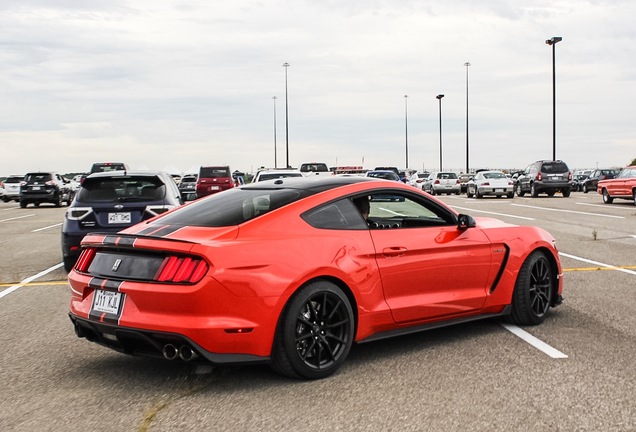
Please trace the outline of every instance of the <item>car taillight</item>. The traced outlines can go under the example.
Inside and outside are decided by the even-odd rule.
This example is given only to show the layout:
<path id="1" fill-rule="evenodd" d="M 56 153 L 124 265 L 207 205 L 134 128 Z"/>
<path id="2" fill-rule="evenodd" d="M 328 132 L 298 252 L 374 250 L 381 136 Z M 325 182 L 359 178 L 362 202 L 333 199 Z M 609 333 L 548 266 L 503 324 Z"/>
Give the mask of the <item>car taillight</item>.
<path id="1" fill-rule="evenodd" d="M 568 174 L 568 181 L 572 181 L 572 174 L 570 171 Z"/>
<path id="2" fill-rule="evenodd" d="M 491 184 L 489 182 L 486 182 L 482 183 L 482 186 L 488 186 Z"/>
<path id="3" fill-rule="evenodd" d="M 151 217 L 153 217 L 166 212 L 175 207 L 171 205 L 160 205 L 158 206 L 146 206 L 145 211 L 149 213 Z"/>
<path id="4" fill-rule="evenodd" d="M 440 184 L 440 180 L 438 179 L 437 178 L 434 182 L 434 184 Z"/>
<path id="5" fill-rule="evenodd" d="M 96 253 L 96 249 L 93 248 L 83 249 L 76 263 L 75 268 L 78 272 L 86 272 L 88 269 Z"/>
<path id="6" fill-rule="evenodd" d="M 55 182 L 52 180 L 50 180 L 46 182 L 45 185 L 51 186 L 55 185 Z"/>
<path id="7" fill-rule="evenodd" d="M 67 219 L 72 220 L 79 220 L 83 219 L 93 212 L 92 208 L 88 207 L 72 207 L 74 208 L 69 208 L 66 213 L 66 215 Z"/>
<path id="8" fill-rule="evenodd" d="M 186 257 L 168 256 L 163 261 L 154 278 L 158 282 L 179 282 L 198 283 L 205 275 L 209 268 L 206 262 L 197 258 Z"/>
<path id="9" fill-rule="evenodd" d="M 541 181 L 542 179 L 542 174 L 540 173 L 538 173 L 536 177 L 537 182 L 538 181 Z"/>

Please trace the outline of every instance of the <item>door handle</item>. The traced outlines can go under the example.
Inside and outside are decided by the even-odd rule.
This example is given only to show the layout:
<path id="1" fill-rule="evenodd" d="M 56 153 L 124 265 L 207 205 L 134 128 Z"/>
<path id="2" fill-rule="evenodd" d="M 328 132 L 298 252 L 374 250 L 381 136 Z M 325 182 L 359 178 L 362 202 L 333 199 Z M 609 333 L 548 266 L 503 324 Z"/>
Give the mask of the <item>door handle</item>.
<path id="1" fill-rule="evenodd" d="M 406 254 L 407 250 L 407 248 L 403 247 L 387 247 L 383 249 L 383 255 L 389 257 L 393 257 L 402 256 Z"/>

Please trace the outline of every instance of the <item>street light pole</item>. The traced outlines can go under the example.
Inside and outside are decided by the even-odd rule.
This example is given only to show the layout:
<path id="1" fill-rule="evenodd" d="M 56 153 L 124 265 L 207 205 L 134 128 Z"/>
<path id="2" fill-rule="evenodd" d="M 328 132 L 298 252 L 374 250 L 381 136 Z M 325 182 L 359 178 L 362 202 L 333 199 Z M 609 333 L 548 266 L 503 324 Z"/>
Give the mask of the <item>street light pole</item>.
<path id="1" fill-rule="evenodd" d="M 278 167 L 277 166 L 277 141 L 276 120 L 276 101 L 277 97 L 273 95 L 272 100 L 273 98 L 273 116 L 274 138 L 274 168 Z"/>
<path id="2" fill-rule="evenodd" d="M 562 41 L 562 37 L 553 37 L 545 41 L 546 44 L 552 46 L 552 67 L 553 71 L 552 75 L 553 87 L 553 155 L 552 159 L 556 161 L 556 83 L 555 60 L 555 46 L 558 42 Z"/>
<path id="3" fill-rule="evenodd" d="M 290 168 L 289 159 L 289 151 L 288 128 L 288 100 L 287 77 L 287 70 L 290 65 L 286 62 L 282 65 L 285 69 L 285 106 L 286 140 L 286 168 Z"/>
<path id="4" fill-rule="evenodd" d="M 408 169 L 409 165 L 408 150 L 408 112 L 407 103 L 408 95 L 404 95 L 405 105 L 405 139 L 406 157 L 405 162 L 406 162 L 405 166 L 405 170 Z"/>
<path id="5" fill-rule="evenodd" d="M 468 76 L 469 74 L 469 66 L 471 66 L 470 62 L 465 62 L 464 65 L 466 68 L 466 171 L 465 171 L 468 175 L 469 171 L 469 117 L 468 112 L 469 90 L 468 92 L 469 84 Z"/>
<path id="6" fill-rule="evenodd" d="M 441 105 L 442 99 L 444 96 L 443 94 L 439 94 L 435 97 L 438 99 L 439 103 L 439 143 L 440 141 L 439 148 L 439 170 L 442 171 L 442 165 L 443 167 L 442 160 L 443 162 L 442 155 L 442 112 Z"/>

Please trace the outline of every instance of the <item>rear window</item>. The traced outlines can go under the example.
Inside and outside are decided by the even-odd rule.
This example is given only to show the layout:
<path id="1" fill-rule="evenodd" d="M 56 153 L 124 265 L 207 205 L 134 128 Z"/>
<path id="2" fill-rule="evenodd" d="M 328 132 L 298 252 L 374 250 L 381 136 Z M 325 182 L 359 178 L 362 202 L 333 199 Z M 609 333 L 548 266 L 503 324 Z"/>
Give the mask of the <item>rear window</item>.
<path id="1" fill-rule="evenodd" d="M 437 176 L 438 179 L 457 179 L 458 177 L 456 173 L 451 173 L 453 172 L 447 173 L 443 172 L 445 173 L 438 173 Z"/>
<path id="2" fill-rule="evenodd" d="M 219 178 L 230 177 L 230 172 L 229 167 L 201 167 L 199 177 L 202 178 Z"/>
<path id="3" fill-rule="evenodd" d="M 563 162 L 546 162 L 544 163 L 543 163 L 541 171 L 545 173 L 561 173 L 568 172 L 569 170 L 568 166 Z"/>
<path id="4" fill-rule="evenodd" d="M 126 170 L 126 165 L 123 163 L 94 163 L 91 168 L 90 173 L 104 172 L 115 171 L 119 171 Z"/>
<path id="5" fill-rule="evenodd" d="M 329 172 L 329 170 L 326 164 L 322 163 L 306 163 L 301 165 L 300 170 L 302 172 Z"/>
<path id="6" fill-rule="evenodd" d="M 4 180 L 4 183 L 19 183 L 21 182 L 23 178 L 21 177 L 9 177 Z"/>
<path id="7" fill-rule="evenodd" d="M 163 200 L 166 193 L 166 189 L 165 185 L 158 177 L 144 176 L 123 176 L 121 177 L 93 178 L 87 178 L 82 185 L 78 192 L 77 200 L 81 202 L 113 202 L 111 201 L 126 202 L 158 201 Z"/>
<path id="8" fill-rule="evenodd" d="M 258 181 L 263 181 L 276 179 L 280 178 L 297 177 L 302 177 L 302 174 L 298 173 L 263 173 L 258 176 Z"/>
<path id="9" fill-rule="evenodd" d="M 190 183 L 198 181 L 197 180 L 197 176 L 193 176 L 187 175 L 188 176 L 184 176 L 181 180 L 181 183 L 186 183 L 190 182 Z"/>
<path id="10" fill-rule="evenodd" d="M 25 175 L 25 181 L 31 183 L 36 182 L 40 183 L 41 182 L 46 182 L 52 180 L 52 175 L 49 173 L 30 173 Z"/>
<path id="11" fill-rule="evenodd" d="M 226 191 L 192 203 L 177 210 L 161 219 L 162 224 L 187 226 L 218 227 L 237 225 L 291 203 L 307 195 L 307 191 L 292 189 L 248 189 L 238 188 Z"/>

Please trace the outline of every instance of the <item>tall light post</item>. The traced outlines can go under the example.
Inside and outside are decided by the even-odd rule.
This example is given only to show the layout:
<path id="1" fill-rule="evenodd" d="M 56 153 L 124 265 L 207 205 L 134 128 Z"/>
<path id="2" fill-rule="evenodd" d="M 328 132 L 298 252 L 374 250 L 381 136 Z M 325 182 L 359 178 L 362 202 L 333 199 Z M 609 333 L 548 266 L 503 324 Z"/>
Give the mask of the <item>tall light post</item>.
<path id="1" fill-rule="evenodd" d="M 467 175 L 469 171 L 469 120 L 468 112 L 469 91 L 468 93 L 469 83 L 468 79 L 469 71 L 469 67 L 472 65 L 468 62 L 465 62 L 464 65 L 466 68 L 466 171 Z"/>
<path id="2" fill-rule="evenodd" d="M 439 103 L 439 157 L 439 170 L 442 171 L 442 160 L 443 162 L 442 155 L 442 111 L 441 106 L 442 99 L 444 96 L 443 94 L 439 94 L 435 97 L 438 99 Z"/>
<path id="3" fill-rule="evenodd" d="M 290 168 L 289 159 L 289 151 L 288 128 L 288 100 L 287 77 L 287 70 L 290 65 L 286 61 L 283 65 L 285 72 L 285 113 L 286 135 L 286 168 Z"/>
<path id="4" fill-rule="evenodd" d="M 405 163 L 405 170 L 408 169 L 409 165 L 408 152 L 408 108 L 407 103 L 408 95 L 404 95 L 405 105 L 405 146 L 406 152 Z"/>
<path id="5" fill-rule="evenodd" d="M 562 41 L 562 37 L 553 37 L 545 41 L 546 44 L 552 46 L 552 67 L 553 71 L 552 75 L 553 87 L 553 160 L 556 160 L 556 83 L 555 60 L 555 46 L 558 42 Z"/>
<path id="6" fill-rule="evenodd" d="M 273 98 L 273 122 L 274 134 L 273 132 L 274 138 L 274 166 L 272 167 L 276 168 L 277 166 L 277 141 L 276 120 L 276 101 L 277 97 L 273 95 L 272 100 Z"/>

